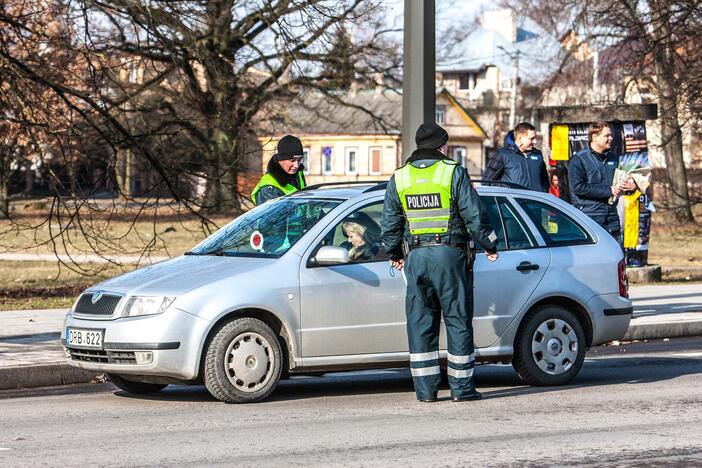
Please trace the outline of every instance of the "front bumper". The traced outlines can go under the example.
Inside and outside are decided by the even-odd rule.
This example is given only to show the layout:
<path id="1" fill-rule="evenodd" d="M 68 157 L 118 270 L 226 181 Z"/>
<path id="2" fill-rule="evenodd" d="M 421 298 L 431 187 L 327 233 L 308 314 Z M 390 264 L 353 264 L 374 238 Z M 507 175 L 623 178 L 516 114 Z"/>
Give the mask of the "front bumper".
<path id="1" fill-rule="evenodd" d="M 193 380 L 198 376 L 202 337 L 207 333 L 208 325 L 207 321 L 175 308 L 171 308 L 161 314 L 141 317 L 121 318 L 113 320 L 94 320 L 75 317 L 69 313 L 64 322 L 61 342 L 65 346 L 66 331 L 68 327 L 87 329 L 104 329 L 104 335 L 102 349 L 66 348 L 69 365 L 85 369 L 111 373 L 173 378 L 179 380 Z"/>
<path id="2" fill-rule="evenodd" d="M 593 335 L 592 346 L 594 346 L 614 340 L 619 340 L 624 336 L 629 326 L 632 317 L 633 307 L 631 300 L 620 296 L 618 293 L 607 294 L 594 296 L 587 304 L 587 308 L 591 311 L 592 317 Z"/>

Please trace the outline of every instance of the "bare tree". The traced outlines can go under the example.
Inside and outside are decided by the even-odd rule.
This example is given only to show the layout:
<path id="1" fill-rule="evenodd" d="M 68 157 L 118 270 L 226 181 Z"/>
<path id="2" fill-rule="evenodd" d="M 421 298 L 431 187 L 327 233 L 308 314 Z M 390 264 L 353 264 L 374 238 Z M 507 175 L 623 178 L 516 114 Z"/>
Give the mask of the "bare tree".
<path id="1" fill-rule="evenodd" d="M 625 94 L 624 90 L 629 83 L 638 82 L 652 87 L 658 103 L 662 150 L 664 154 L 672 191 L 669 209 L 680 222 L 693 221 L 686 171 L 684 166 L 682 129 L 690 118 L 697 119 L 694 109 L 699 109 L 700 75 L 702 68 L 702 55 L 698 50 L 702 37 L 702 4 L 697 0 L 507 0 L 506 4 L 528 13 L 546 29 L 561 35 L 571 29 L 581 37 L 583 43 L 598 48 L 607 49 L 612 60 L 608 65 L 617 68 L 610 79 L 620 81 L 622 90 L 616 97 L 623 100 Z M 557 81 L 572 83 L 574 78 L 585 82 L 592 81 L 592 68 L 583 76 L 583 67 L 573 66 L 566 61 L 549 83 L 552 87 Z M 581 75 L 569 77 L 568 72 Z"/>
<path id="2" fill-rule="evenodd" d="M 154 211 L 147 209 L 167 197 L 179 211 L 200 218 L 206 233 L 211 229 L 210 213 L 239 207 L 241 200 L 241 174 L 259 150 L 255 134 L 267 121 L 276 119 L 275 110 L 309 89 L 327 91 L 340 83 L 334 68 L 343 65 L 344 80 L 375 83 L 379 74 L 395 78 L 400 68 L 399 55 L 383 19 L 379 0 L 258 0 L 165 1 L 55 0 L 6 0 L 0 8 L 0 68 L 15 80 L 2 82 L 8 104 L 23 89 L 37 89 L 32 106 L 54 113 L 62 125 L 44 126 L 0 113 L 2 123 L 15 122 L 24 130 L 33 126 L 45 130 L 35 134 L 38 145 L 54 142 L 49 151 L 63 172 L 51 174 L 55 196 L 51 214 L 61 229 L 51 235 L 54 242 L 67 240 L 65 226 L 78 227 L 92 242 L 93 251 L 100 254 L 107 245 L 119 250 L 119 238 L 105 238 L 105 226 L 95 227 L 96 216 L 106 219 L 119 207 L 131 205 L 135 223 Z M 105 190 L 118 192 L 122 201 L 98 202 L 94 195 Z M 191 189 L 193 179 L 205 180 L 205 196 L 198 197 Z M 135 173 L 144 181 L 140 191 L 147 199 L 135 200 Z M 42 26 L 50 16 L 57 25 L 53 30 Z M 343 57 L 339 57 L 341 31 L 345 31 Z M 48 48 L 54 53 L 37 55 L 31 50 Z M 5 173 L 0 165 L 0 182 Z M 81 171 L 90 177 L 78 177 Z"/>

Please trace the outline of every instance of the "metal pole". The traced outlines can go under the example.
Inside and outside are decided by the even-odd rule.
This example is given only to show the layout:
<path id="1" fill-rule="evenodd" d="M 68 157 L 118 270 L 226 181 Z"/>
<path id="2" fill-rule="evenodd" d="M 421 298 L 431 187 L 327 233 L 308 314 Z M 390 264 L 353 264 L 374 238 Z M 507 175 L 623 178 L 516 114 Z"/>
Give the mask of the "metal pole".
<path id="1" fill-rule="evenodd" d="M 594 50 L 593 61 L 593 71 L 592 94 L 592 102 L 595 103 L 599 102 L 599 82 L 598 84 L 599 78 L 599 52 Z"/>
<path id="2" fill-rule="evenodd" d="M 510 129 L 514 129 L 516 125 L 516 109 L 518 89 L 519 67 L 519 55 L 521 51 L 517 50 L 514 59 L 514 72 L 512 90 L 511 100 L 510 115 Z"/>
<path id="3" fill-rule="evenodd" d="M 404 0 L 404 7 L 403 82 L 402 117 L 402 161 L 406 160 L 415 148 L 414 135 L 418 126 L 425 122 L 431 122 L 435 120 L 435 0 Z"/>

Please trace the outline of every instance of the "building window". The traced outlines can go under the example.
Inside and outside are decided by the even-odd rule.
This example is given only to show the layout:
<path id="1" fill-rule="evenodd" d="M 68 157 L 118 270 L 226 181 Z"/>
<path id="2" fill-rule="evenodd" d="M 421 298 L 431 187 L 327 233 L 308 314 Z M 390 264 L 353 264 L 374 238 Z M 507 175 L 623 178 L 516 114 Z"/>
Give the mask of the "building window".
<path id="1" fill-rule="evenodd" d="M 504 90 L 510 90 L 512 89 L 513 81 L 511 78 L 503 78 L 501 82 L 501 89 Z"/>
<path id="2" fill-rule="evenodd" d="M 436 123 L 442 125 L 445 123 L 445 118 L 446 106 L 444 105 L 436 105 Z"/>
<path id="3" fill-rule="evenodd" d="M 309 174 L 310 170 L 309 161 L 310 148 L 304 148 L 303 151 L 303 157 L 302 161 L 303 167 L 304 167 L 303 172 L 305 175 Z"/>
<path id="4" fill-rule="evenodd" d="M 373 147 L 369 149 L 369 161 L 370 175 L 382 175 L 382 168 L 381 164 L 382 158 L 382 151 L 380 147 Z"/>
<path id="5" fill-rule="evenodd" d="M 465 167 L 466 165 L 466 147 L 462 146 L 455 146 L 450 148 L 450 153 L 451 158 L 457 162 Z"/>
<path id="6" fill-rule="evenodd" d="M 333 147 L 327 146 L 323 146 L 321 151 L 322 157 L 322 175 L 331 175 L 333 172 Z"/>
<path id="7" fill-rule="evenodd" d="M 346 170 L 346 175 L 357 175 L 357 148 L 346 148 L 345 152 Z"/>
<path id="8" fill-rule="evenodd" d="M 460 73 L 459 76 L 459 90 L 469 90 L 475 88 L 475 79 L 473 74 L 469 73 Z"/>

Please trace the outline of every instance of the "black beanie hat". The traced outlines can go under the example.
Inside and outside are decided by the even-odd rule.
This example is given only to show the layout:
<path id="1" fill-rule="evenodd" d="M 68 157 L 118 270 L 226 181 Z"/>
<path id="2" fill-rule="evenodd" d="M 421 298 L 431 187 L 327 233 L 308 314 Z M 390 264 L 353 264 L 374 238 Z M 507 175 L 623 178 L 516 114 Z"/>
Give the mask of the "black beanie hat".
<path id="1" fill-rule="evenodd" d="M 277 153 L 272 156 L 278 160 L 282 160 L 291 159 L 296 156 L 301 156 L 303 153 L 303 147 L 300 139 L 294 136 L 290 135 L 286 135 L 280 139 L 277 145 Z"/>
<path id="2" fill-rule="evenodd" d="M 445 129 L 433 122 L 421 124 L 416 133 L 415 137 L 415 141 L 417 145 L 417 149 L 437 149 L 444 145 L 448 140 L 449 136 Z"/>

